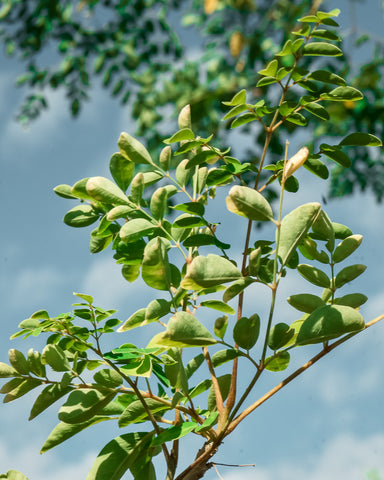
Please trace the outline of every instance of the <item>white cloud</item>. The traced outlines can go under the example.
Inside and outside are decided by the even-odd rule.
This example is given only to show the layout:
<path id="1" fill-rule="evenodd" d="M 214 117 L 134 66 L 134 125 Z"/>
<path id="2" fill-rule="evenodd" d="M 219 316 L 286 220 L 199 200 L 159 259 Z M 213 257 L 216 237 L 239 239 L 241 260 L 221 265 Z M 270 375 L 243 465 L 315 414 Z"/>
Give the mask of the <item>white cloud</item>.
<path id="1" fill-rule="evenodd" d="M 384 469 L 384 434 L 375 434 L 365 438 L 359 438 L 349 433 L 345 433 L 331 439 L 326 444 L 324 450 L 316 455 L 302 459 L 299 455 L 290 462 L 277 462 L 273 465 L 253 468 L 238 468 L 227 473 L 227 468 L 218 466 L 219 471 L 224 480 L 320 480 L 330 479 L 347 480 L 364 480 L 369 471 L 376 469 L 383 475 Z M 213 470 L 207 480 L 218 480 L 217 475 Z"/>
<path id="2" fill-rule="evenodd" d="M 4 441 L 0 445 L 0 474 L 12 469 L 20 471 L 27 476 L 29 480 L 50 480 L 54 477 L 57 480 L 68 480 L 68 478 L 72 478 L 76 480 L 80 480 L 85 478 L 93 463 L 97 455 L 97 452 L 87 452 L 80 459 L 63 463 L 57 455 L 47 454 L 41 456 L 36 452 L 36 448 L 32 446 L 24 446 L 15 450 L 8 447 Z"/>
<path id="3" fill-rule="evenodd" d="M 106 308 L 114 308 L 129 299 L 130 303 L 134 304 L 138 302 L 149 294 L 153 295 L 153 292 L 148 292 L 149 289 L 139 278 L 135 283 L 131 284 L 124 280 L 121 274 L 121 266 L 114 263 L 109 257 L 96 259 L 89 270 L 86 274 L 82 282 L 82 293 L 86 293 L 92 296 L 96 305 Z"/>
<path id="4" fill-rule="evenodd" d="M 27 268 L 21 271 L 16 277 L 10 296 L 10 302 L 13 304 L 17 304 L 22 301 L 25 305 L 33 305 L 46 302 L 61 283 L 62 279 L 58 270 L 48 266 L 47 266 L 36 269 L 32 268 Z"/>

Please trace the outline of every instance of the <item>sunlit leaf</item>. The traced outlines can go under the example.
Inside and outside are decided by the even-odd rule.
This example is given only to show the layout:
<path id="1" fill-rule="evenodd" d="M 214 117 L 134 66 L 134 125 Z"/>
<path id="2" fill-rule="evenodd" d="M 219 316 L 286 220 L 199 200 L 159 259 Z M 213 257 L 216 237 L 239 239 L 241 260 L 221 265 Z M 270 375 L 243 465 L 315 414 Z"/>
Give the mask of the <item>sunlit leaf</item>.
<path id="1" fill-rule="evenodd" d="M 301 345 L 321 343 L 351 332 L 356 332 L 364 329 L 365 325 L 363 318 L 356 310 L 350 307 L 338 305 L 327 305 L 316 310 L 305 320 L 300 330 L 296 340 L 297 344 Z"/>
<path id="2" fill-rule="evenodd" d="M 236 186 L 232 187 L 226 200 L 228 210 L 241 216 L 243 216 L 251 220 L 262 221 L 267 221 L 273 219 L 273 213 L 269 203 L 260 193 L 253 189 L 243 186 Z"/>

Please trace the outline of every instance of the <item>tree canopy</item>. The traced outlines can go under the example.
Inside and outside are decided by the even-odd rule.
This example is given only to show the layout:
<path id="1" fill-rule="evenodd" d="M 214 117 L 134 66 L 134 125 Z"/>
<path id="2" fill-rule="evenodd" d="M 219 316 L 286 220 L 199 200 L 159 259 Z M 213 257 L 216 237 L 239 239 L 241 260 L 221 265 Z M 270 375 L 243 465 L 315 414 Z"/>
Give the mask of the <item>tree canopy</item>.
<path id="1" fill-rule="evenodd" d="M 29 90 L 18 114 L 19 122 L 26 123 L 36 118 L 48 105 L 46 94 L 51 89 L 64 91 L 68 99 L 71 115 L 78 116 L 92 95 L 92 87 L 100 81 L 110 94 L 128 108 L 137 125 L 136 134 L 143 137 L 150 151 L 156 149 L 162 136 L 171 132 L 175 124 L 169 121 L 169 111 L 177 112 L 188 103 L 192 106 L 193 124 L 202 134 L 214 132 L 223 140 L 232 122 L 219 125 L 223 107 L 219 100 L 228 100 L 242 88 L 252 89 L 255 98 L 265 95 L 266 102 L 273 100 L 274 90 L 266 91 L 267 80 L 260 81 L 257 71 L 277 54 L 281 44 L 299 39 L 290 33 L 297 19 L 306 14 L 333 7 L 332 2 L 313 0 L 261 0 L 256 2 L 248 0 L 105 0 L 5 0 L 0 11 L 0 36 L 7 54 L 17 56 L 25 65 L 25 72 L 16 79 L 16 84 Z M 345 101 L 332 104 L 332 113 L 337 120 L 330 129 L 322 117 L 314 114 L 310 121 L 314 136 L 342 136 L 351 131 L 370 132 L 382 139 L 384 122 L 383 89 L 381 77 L 384 60 L 384 43 L 378 39 L 371 40 L 373 56 L 357 67 L 355 58 L 361 45 L 370 41 L 370 37 L 352 25 L 353 34 L 349 38 L 347 55 L 319 57 L 319 69 L 330 72 L 337 66 L 349 83 L 363 92 L 365 99 L 356 103 Z M 351 169 L 346 173 L 342 167 L 333 167 L 330 196 L 338 196 L 352 193 L 356 188 L 372 190 L 379 201 L 384 195 L 384 153 L 356 149 L 351 155 Z M 260 125 L 244 126 L 251 130 L 254 141 L 241 155 L 254 159 L 260 157 L 265 134 Z M 298 125 L 291 121 L 272 141 L 271 162 L 281 159 L 286 131 L 293 132 Z M 299 85 L 311 95 L 327 84 L 332 90 L 338 79 L 323 77 L 306 79 Z M 328 41 L 337 40 L 338 36 L 332 29 L 338 24 L 334 20 L 331 29 L 318 32 L 318 38 Z M 288 101 L 295 102 L 301 92 L 291 92 Z M 288 59 L 284 68 L 289 69 L 292 62 Z"/>

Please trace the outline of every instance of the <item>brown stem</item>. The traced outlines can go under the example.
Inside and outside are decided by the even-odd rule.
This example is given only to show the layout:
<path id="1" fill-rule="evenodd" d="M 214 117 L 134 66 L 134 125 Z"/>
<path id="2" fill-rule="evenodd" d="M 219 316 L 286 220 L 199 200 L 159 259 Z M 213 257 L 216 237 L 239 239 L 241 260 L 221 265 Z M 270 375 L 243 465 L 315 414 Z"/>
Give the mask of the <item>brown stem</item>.
<path id="1" fill-rule="evenodd" d="M 221 393 L 219 384 L 217 379 L 207 347 L 203 347 L 203 353 L 208 366 L 209 371 L 211 376 L 212 384 L 216 399 L 216 405 L 220 416 L 222 415 L 224 408 L 222 395 Z"/>

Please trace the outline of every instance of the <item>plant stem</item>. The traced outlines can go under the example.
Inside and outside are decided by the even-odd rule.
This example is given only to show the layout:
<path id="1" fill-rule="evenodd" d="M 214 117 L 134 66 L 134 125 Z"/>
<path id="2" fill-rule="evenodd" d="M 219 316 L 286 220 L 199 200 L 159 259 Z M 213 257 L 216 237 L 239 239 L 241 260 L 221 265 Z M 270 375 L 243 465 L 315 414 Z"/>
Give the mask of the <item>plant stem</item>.
<path id="1" fill-rule="evenodd" d="M 293 380 L 333 350 L 356 335 L 367 329 L 380 321 L 384 318 L 384 313 L 366 324 L 364 330 L 351 333 L 334 342 L 333 344 L 329 345 L 307 362 L 264 395 L 258 400 L 246 409 L 232 421 L 226 431 L 226 435 L 229 435 L 237 426 L 241 421 L 262 404 L 287 385 Z"/>

